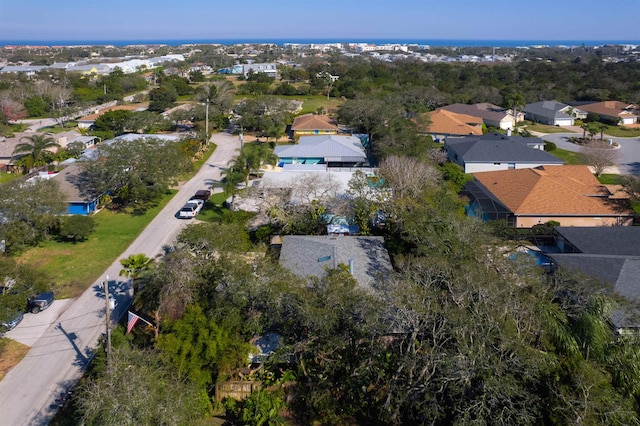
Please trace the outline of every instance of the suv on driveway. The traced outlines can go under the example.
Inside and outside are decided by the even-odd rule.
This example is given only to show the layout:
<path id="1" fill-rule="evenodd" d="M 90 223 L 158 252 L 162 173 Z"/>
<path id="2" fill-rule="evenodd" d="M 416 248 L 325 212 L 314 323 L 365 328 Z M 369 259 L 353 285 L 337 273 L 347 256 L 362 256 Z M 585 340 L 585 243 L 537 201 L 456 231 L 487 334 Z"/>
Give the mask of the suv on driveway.
<path id="1" fill-rule="evenodd" d="M 54 292 L 50 291 L 46 291 L 35 295 L 35 296 L 28 298 L 27 303 L 27 310 L 35 314 L 49 307 L 53 303 L 54 299 Z"/>

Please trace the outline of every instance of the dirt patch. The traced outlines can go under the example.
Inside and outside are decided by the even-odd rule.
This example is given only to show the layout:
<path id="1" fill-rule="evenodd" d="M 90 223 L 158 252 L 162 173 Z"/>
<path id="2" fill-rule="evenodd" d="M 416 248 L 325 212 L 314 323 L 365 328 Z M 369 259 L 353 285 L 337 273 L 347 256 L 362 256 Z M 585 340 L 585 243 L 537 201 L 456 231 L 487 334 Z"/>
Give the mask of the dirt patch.
<path id="1" fill-rule="evenodd" d="M 0 340 L 0 380 L 2 380 L 7 373 L 16 365 L 20 362 L 29 351 L 29 347 L 13 340 L 4 338 Z"/>

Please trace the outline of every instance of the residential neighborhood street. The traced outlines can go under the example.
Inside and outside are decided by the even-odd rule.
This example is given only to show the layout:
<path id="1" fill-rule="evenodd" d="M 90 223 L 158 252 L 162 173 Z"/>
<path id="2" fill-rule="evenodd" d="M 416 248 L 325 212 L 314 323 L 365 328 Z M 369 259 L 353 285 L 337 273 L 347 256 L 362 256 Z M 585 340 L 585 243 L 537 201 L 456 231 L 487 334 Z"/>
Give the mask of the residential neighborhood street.
<path id="1" fill-rule="evenodd" d="M 240 144 L 237 136 L 221 133 L 213 136 L 212 141 L 218 146 L 214 153 L 193 178 L 183 184 L 176 195 L 138 237 L 101 276 L 81 296 L 58 311 L 61 316 L 51 319 L 52 314 L 45 315 L 46 311 L 26 321 L 6 336 L 31 345 L 31 349 L 22 361 L 8 373 L 0 383 L 0 425 L 35 425 L 48 424 L 56 413 L 57 399 L 73 388 L 92 358 L 99 338 L 105 331 L 105 300 L 102 282 L 109 276 L 109 291 L 116 301 L 116 308 L 112 315 L 114 322 L 125 314 L 131 300 L 131 286 L 128 280 L 117 276 L 122 268 L 119 260 L 133 254 L 143 253 L 152 258 L 161 255 L 164 246 L 170 244 L 189 221 L 177 219 L 175 215 L 182 205 L 199 189 L 208 189 L 221 179 L 221 172 L 233 158 Z M 39 337 L 34 336 L 35 327 L 24 327 L 34 321 L 53 321 Z"/>
<path id="2" fill-rule="evenodd" d="M 617 162 L 617 166 L 619 174 L 631 174 L 636 175 L 640 174 L 640 137 L 634 137 L 630 138 L 612 137 L 605 135 L 605 140 L 610 139 L 620 145 Z M 570 137 L 582 137 L 581 133 L 553 133 L 539 136 L 542 139 L 556 144 L 558 148 L 565 150 L 576 152 L 580 152 L 580 146 L 568 141 Z"/>

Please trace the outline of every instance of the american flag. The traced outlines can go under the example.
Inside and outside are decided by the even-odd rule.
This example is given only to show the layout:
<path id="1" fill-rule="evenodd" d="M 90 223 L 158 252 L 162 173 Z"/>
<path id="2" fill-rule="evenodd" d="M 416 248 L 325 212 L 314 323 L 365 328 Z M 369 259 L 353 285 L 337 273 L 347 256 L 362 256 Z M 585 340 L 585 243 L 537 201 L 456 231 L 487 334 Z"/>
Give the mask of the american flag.
<path id="1" fill-rule="evenodd" d="M 135 314 L 130 311 L 128 311 L 128 315 L 127 334 L 131 332 L 136 323 L 137 323 L 138 319 L 142 319 L 137 315 Z"/>

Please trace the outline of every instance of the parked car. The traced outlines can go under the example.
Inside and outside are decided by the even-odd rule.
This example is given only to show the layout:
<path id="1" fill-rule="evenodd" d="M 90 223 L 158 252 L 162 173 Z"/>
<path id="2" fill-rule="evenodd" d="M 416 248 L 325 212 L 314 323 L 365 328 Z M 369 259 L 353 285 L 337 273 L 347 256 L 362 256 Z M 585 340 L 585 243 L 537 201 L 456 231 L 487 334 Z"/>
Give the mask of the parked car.
<path id="1" fill-rule="evenodd" d="M 1 323 L 0 324 L 0 332 L 4 332 L 9 331 L 15 328 L 22 320 L 24 316 L 22 312 L 18 311 L 12 315 L 5 321 Z"/>
<path id="2" fill-rule="evenodd" d="M 187 202 L 180 210 L 178 213 L 178 217 L 188 219 L 195 218 L 202 208 L 204 204 L 204 201 L 199 199 L 192 199 Z"/>
<path id="3" fill-rule="evenodd" d="M 207 190 L 199 190 L 190 198 L 193 199 L 198 199 L 203 201 L 204 202 L 208 201 L 211 195 L 211 191 Z"/>
<path id="4" fill-rule="evenodd" d="M 50 291 L 46 291 L 35 295 L 35 296 L 28 298 L 27 303 L 27 310 L 35 314 L 47 308 L 53 303 L 54 299 L 54 292 Z"/>

